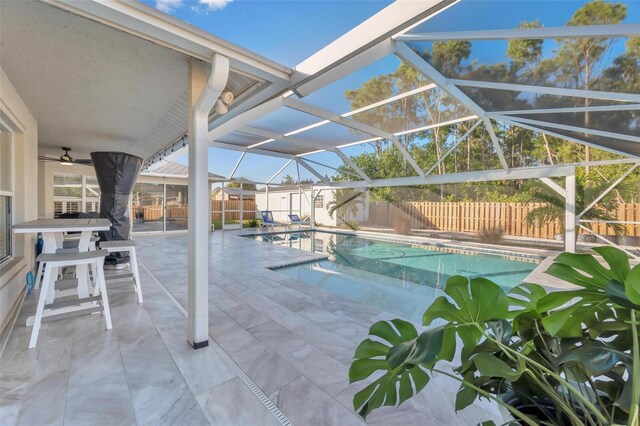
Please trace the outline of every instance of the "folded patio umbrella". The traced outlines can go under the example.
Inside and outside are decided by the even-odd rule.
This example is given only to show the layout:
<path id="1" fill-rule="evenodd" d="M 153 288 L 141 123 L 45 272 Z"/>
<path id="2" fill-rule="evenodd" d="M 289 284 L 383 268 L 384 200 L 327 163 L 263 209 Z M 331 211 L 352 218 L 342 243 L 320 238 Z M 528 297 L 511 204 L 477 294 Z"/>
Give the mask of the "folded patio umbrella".
<path id="1" fill-rule="evenodd" d="M 91 156 L 96 173 L 97 180 L 101 191 L 100 202 L 100 217 L 109 219 L 113 225 L 109 231 L 100 231 L 100 241 L 123 240 L 130 239 L 130 220 L 128 212 L 129 199 L 138 176 L 141 170 L 143 162 L 142 158 L 121 152 L 92 152 Z M 104 261 L 108 263 L 124 263 L 129 261 L 128 256 L 123 256 L 119 253 L 113 253 Z"/>

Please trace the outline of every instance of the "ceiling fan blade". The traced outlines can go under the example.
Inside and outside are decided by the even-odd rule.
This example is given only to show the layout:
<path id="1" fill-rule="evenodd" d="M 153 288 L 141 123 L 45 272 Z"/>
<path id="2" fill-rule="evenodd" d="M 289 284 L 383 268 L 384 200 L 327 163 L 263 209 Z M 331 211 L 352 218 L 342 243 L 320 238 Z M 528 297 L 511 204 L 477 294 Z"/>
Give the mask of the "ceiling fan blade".
<path id="1" fill-rule="evenodd" d="M 90 159 L 74 159 L 74 163 L 89 165 L 93 165 L 93 161 Z"/>
<path id="2" fill-rule="evenodd" d="M 51 161 L 60 162 L 60 160 L 59 158 L 55 158 L 42 156 L 38 156 L 38 160 L 41 161 Z"/>

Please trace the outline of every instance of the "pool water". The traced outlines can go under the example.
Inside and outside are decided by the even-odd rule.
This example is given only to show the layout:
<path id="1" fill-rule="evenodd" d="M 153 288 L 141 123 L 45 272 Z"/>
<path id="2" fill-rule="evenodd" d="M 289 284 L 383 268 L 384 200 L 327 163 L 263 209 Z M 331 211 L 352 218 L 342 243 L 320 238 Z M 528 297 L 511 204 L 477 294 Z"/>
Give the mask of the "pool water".
<path id="1" fill-rule="evenodd" d="M 279 245 L 284 245 L 308 251 L 328 254 L 328 260 L 308 263 L 280 269 L 280 273 L 313 286 L 320 287 L 353 300 L 368 304 L 418 322 L 426 308 L 442 291 L 448 278 L 454 275 L 463 275 L 471 278 L 481 276 L 489 279 L 506 289 L 516 286 L 538 266 L 542 258 L 510 256 L 472 250 L 460 247 L 425 244 L 400 243 L 351 235 L 314 231 L 304 232 L 255 235 L 255 239 Z"/>

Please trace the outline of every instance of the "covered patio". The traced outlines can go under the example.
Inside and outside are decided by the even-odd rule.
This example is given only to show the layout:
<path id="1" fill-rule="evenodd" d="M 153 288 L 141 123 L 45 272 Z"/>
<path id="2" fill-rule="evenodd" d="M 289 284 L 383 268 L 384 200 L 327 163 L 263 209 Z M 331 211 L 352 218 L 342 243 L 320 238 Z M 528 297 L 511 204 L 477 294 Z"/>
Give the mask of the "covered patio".
<path id="1" fill-rule="evenodd" d="M 524 72 L 496 82 L 479 71 L 474 79 L 440 68 L 421 52 L 440 42 L 605 38 L 631 40 L 640 36 L 638 24 L 586 25 L 505 29 L 431 30 L 430 21 L 466 5 L 460 0 L 397 1 L 293 68 L 278 64 L 140 3 L 54 0 L 5 2 L 0 10 L 1 38 L 0 129 L 8 150 L 2 152 L 0 195 L 8 200 L 4 240 L 11 241 L 0 262 L 1 353 L 0 364 L 0 423 L 5 424 L 112 424 L 329 425 L 364 424 L 354 412 L 352 399 L 358 387 L 349 385 L 348 369 L 355 349 L 373 322 L 393 318 L 391 313 L 294 279 L 277 268 L 326 259 L 325 253 L 272 245 L 240 236 L 247 231 L 211 232 L 210 148 L 238 152 L 237 160 L 223 182 L 235 181 L 256 162 L 274 161 L 271 178 L 241 181 L 267 188 L 289 170 L 309 206 L 315 205 L 319 194 L 334 191 L 538 179 L 564 200 L 564 250 L 575 253 L 577 232 L 592 232 L 585 214 L 629 176 L 636 176 L 640 162 L 640 95 L 634 91 L 551 81 L 525 81 Z M 188 156 L 188 234 L 135 236 L 144 302 L 139 305 L 128 283 L 110 282 L 108 288 L 114 329 L 105 331 L 101 314 L 43 323 L 37 348 L 27 349 L 31 330 L 25 323 L 35 309 L 37 294 L 26 295 L 25 274 L 35 270 L 35 235 L 12 234 L 10 226 L 47 216 L 49 195 L 39 172 L 38 155 L 57 159 L 63 147 L 70 147 L 75 158 L 87 159 L 92 151 L 119 151 L 141 157 L 149 174 L 166 161 Z M 431 384 L 437 391 L 421 394 L 397 408 L 384 407 L 367 419 L 367 424 L 476 424 L 489 419 L 501 425 L 507 417 L 494 403 L 478 402 L 459 412 L 453 410 L 459 383 L 435 374 Z M 524 129 L 607 155 L 573 162 L 527 160 L 525 165 L 508 164 L 499 128 Z M 377 75 L 379 64 L 390 61 L 410 76 L 391 93 L 367 98 L 357 109 L 330 102 L 344 92 L 343 82 L 360 85 Z M 406 167 L 403 176 L 372 177 L 355 161 L 353 153 L 377 143 L 394 152 Z M 618 166 L 622 170 L 589 205 L 576 207 L 576 168 Z M 483 169 L 446 171 L 441 167 L 477 131 L 492 149 Z M 452 146 L 431 164 L 416 156 L 408 140 L 423 147 L 429 144 L 428 131 L 455 127 L 447 140 Z M 424 109 L 421 116 L 403 120 L 401 104 L 437 99 L 437 110 Z M 398 119 L 379 123 L 375 110 L 394 110 Z M 518 109 L 502 109 L 500 98 L 517 98 Z M 551 256 L 554 252 L 524 250 L 537 256 Z M 595 233 L 601 242 L 617 246 L 616 242 Z M 639 252 L 627 248 L 624 252 L 637 261 Z M 313 206 L 309 218 L 313 229 L 316 220 Z M 637 220 L 620 223 L 637 227 Z M 433 244 L 451 243 L 431 238 Z"/>
<path id="2" fill-rule="evenodd" d="M 209 262 L 210 274 L 208 303 L 210 346 L 193 351 L 185 341 L 188 301 L 187 236 L 137 236 L 144 303 L 139 305 L 127 282 L 109 284 L 114 329 L 106 332 L 100 315 L 51 322 L 46 324 L 38 348 L 27 350 L 30 329 L 24 326 L 24 319 L 34 311 L 34 296 L 27 297 L 2 357 L 2 424 L 9 424 L 172 424 L 259 425 L 299 424 L 338 425 L 365 424 L 353 413 L 351 400 L 357 388 L 348 384 L 348 367 L 357 342 L 366 336 L 369 325 L 378 319 L 391 318 L 391 314 L 300 282 L 269 268 L 287 262 L 294 263 L 326 258 L 326 254 L 314 254 L 287 247 L 278 247 L 238 236 L 238 231 L 211 233 Z M 399 409 L 387 408 L 367 420 L 367 424 L 386 425 L 409 421 L 427 424 L 465 425 L 502 417 L 496 406 L 489 404 L 474 405 L 456 415 L 452 406 L 458 385 L 444 377 L 433 379 L 438 392 L 420 397 Z"/>

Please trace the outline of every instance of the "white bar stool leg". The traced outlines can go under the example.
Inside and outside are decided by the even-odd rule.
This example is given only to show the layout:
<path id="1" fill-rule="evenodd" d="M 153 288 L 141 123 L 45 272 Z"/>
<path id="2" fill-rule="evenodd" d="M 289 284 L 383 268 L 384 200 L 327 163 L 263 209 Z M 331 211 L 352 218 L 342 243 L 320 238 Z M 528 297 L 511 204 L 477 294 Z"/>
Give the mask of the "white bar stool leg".
<path id="1" fill-rule="evenodd" d="M 40 288 L 40 284 L 44 274 L 44 267 L 45 263 L 43 262 L 39 262 L 38 270 L 36 276 L 35 284 L 34 285 L 34 289 L 36 290 Z"/>
<path id="2" fill-rule="evenodd" d="M 101 266 L 100 261 L 95 262 L 96 276 L 96 289 L 99 289 L 101 296 L 102 303 L 103 309 L 103 313 L 105 317 L 106 327 L 108 329 L 112 329 L 112 324 L 108 299 L 107 294 L 105 278 L 103 269 Z"/>
<path id="3" fill-rule="evenodd" d="M 47 266 L 44 273 L 44 279 L 39 297 L 37 308 L 32 330 L 29 346 L 29 348 L 35 348 L 37 341 L 41 325 L 45 303 L 47 296 L 49 287 L 55 286 L 55 279 L 52 275 L 52 269 L 58 269 Z"/>
<path id="4" fill-rule="evenodd" d="M 140 281 L 135 247 L 129 250 L 130 258 L 130 266 L 132 270 L 134 277 L 134 288 L 138 297 L 138 301 L 141 305 L 143 303 L 143 299 L 141 289 L 141 283 Z"/>
<path id="5" fill-rule="evenodd" d="M 60 267 L 50 267 L 47 265 L 45 265 L 45 276 L 43 282 L 43 287 L 40 291 L 46 295 L 46 303 L 49 304 L 53 303 L 55 296 L 55 282 L 58 278 Z M 47 270 L 50 270 L 50 278 L 48 279 L 52 281 L 47 287 L 45 291 L 44 283 L 47 279 L 46 274 Z"/>

